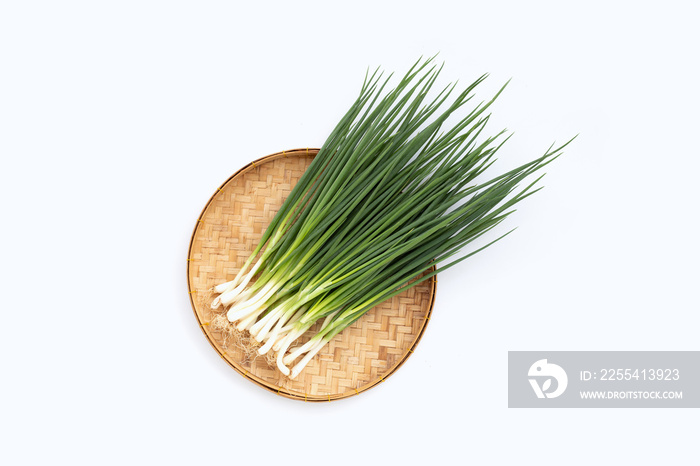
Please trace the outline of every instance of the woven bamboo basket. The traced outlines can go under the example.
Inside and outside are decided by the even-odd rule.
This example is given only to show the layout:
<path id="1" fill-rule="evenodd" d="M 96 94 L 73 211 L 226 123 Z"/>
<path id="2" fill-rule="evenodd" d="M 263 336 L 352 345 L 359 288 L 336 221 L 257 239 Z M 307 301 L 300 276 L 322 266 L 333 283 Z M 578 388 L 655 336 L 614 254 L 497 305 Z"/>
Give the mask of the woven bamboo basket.
<path id="1" fill-rule="evenodd" d="M 306 401 L 331 401 L 356 395 L 384 381 L 410 356 L 420 339 L 430 318 L 436 290 L 436 280 L 430 279 L 377 306 L 334 338 L 306 367 L 294 381 L 285 377 L 267 357 L 257 355 L 245 334 L 234 335 L 211 324 L 217 313 L 209 307 L 214 297 L 210 291 L 215 285 L 232 279 L 258 243 L 265 229 L 317 152 L 317 149 L 297 149 L 270 155 L 252 162 L 238 171 L 219 187 L 207 203 L 197 221 L 191 239 L 187 262 L 188 291 L 195 316 L 208 341 L 227 363 L 249 380 L 281 396 Z"/>

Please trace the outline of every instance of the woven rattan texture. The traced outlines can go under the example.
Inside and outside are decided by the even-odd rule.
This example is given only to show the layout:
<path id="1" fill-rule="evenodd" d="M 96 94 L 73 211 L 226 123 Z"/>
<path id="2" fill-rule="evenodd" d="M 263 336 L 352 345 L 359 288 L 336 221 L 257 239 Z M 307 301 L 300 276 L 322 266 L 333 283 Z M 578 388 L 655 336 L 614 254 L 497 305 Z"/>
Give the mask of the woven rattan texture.
<path id="1" fill-rule="evenodd" d="M 429 319 L 435 292 L 435 281 L 430 279 L 379 305 L 333 339 L 294 381 L 289 380 L 263 357 L 246 350 L 244 344 L 209 325 L 215 314 L 208 308 L 213 297 L 208 291 L 215 285 L 233 278 L 256 245 L 265 229 L 294 185 L 312 160 L 317 150 L 301 149 L 270 155 L 250 164 L 232 176 L 214 194 L 198 219 L 190 246 L 187 271 L 190 296 L 196 317 L 211 344 L 232 367 L 251 380 L 283 396 L 311 401 L 329 401 L 357 394 L 385 380 L 413 351 Z"/>

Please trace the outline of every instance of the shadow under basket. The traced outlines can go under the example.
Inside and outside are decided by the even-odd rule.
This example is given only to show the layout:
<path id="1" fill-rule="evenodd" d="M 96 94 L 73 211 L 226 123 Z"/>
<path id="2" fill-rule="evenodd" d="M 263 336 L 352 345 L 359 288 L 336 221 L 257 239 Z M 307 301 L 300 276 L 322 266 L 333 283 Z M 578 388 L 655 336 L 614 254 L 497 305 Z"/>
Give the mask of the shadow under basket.
<path id="1" fill-rule="evenodd" d="M 214 286 L 232 279 L 257 245 L 264 231 L 319 149 L 297 149 L 270 155 L 252 162 L 238 171 L 219 187 L 207 203 L 196 223 L 191 239 L 187 261 L 188 290 L 195 316 L 208 341 L 227 363 L 246 378 L 266 389 L 285 397 L 307 401 L 331 401 L 356 395 L 386 380 L 410 356 L 424 332 L 434 304 L 436 281 L 431 278 L 376 306 L 330 341 L 294 380 L 288 380 L 266 356 L 259 356 L 250 343 L 247 333 L 231 334 L 222 324 L 221 310 L 214 311 L 209 307 L 215 296 L 210 292 Z"/>

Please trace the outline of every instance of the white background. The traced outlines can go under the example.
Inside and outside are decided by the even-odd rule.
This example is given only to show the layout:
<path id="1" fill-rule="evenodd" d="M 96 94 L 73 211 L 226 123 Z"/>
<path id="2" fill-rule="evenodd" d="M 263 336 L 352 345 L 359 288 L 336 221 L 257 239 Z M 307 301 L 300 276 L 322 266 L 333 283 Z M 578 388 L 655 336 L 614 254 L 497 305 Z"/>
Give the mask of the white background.
<path id="1" fill-rule="evenodd" d="M 3 318 L 0 328 L 0 461 L 4 464 L 317 464 L 650 464 L 697 464 L 697 410 L 516 410 L 507 408 L 507 350 L 698 350 L 698 145 L 698 9 L 695 2 L 259 2 L 257 6 L 233 2 L 17 2 L 0 6 L 0 122 Z M 547 173 L 544 190 L 524 204 L 505 227 L 520 226 L 507 240 L 440 276 L 435 314 L 413 357 L 385 383 L 357 397 L 329 404 L 307 404 L 278 397 L 245 380 L 222 361 L 199 331 L 187 298 L 185 256 L 196 217 L 217 186 L 246 162 L 283 149 L 320 145 L 357 93 L 367 66 L 403 73 L 419 56 L 437 54 L 446 65 L 441 79 L 467 83 L 486 71 L 492 74 L 477 95 L 484 100 L 510 77 L 514 79 L 493 110 L 492 131 L 506 127 L 516 133 L 500 154 L 499 170 L 540 155 L 553 142 L 581 135 Z"/>

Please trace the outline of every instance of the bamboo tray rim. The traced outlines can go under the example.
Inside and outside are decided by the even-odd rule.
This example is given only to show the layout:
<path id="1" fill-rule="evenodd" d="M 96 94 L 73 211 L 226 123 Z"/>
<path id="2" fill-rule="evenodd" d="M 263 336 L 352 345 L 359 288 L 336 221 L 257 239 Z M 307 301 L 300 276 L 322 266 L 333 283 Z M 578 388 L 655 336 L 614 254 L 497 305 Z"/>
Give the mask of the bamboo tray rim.
<path id="1" fill-rule="evenodd" d="M 190 278 L 191 256 L 197 232 L 203 222 L 202 218 L 211 204 L 229 182 L 249 169 L 282 157 L 297 156 L 315 156 L 320 149 L 308 147 L 277 152 L 257 159 L 243 166 L 225 180 L 211 196 L 202 209 L 193 228 L 187 253 L 186 270 L 187 285 L 189 298 L 195 318 L 207 340 L 223 360 L 237 372 L 247 379 L 273 393 L 288 398 L 308 402 L 329 402 L 354 396 L 364 392 L 378 385 L 395 373 L 398 369 L 410 356 L 422 338 L 431 316 L 435 301 L 437 282 L 437 276 L 433 276 L 429 281 L 430 285 L 430 298 L 425 317 L 415 338 L 405 354 L 383 375 L 360 387 L 335 395 L 323 396 L 298 393 L 281 386 L 276 386 L 261 378 L 249 372 L 223 353 L 210 334 L 205 330 L 206 322 L 202 322 L 198 313 L 194 297 L 197 291 L 192 289 Z"/>

